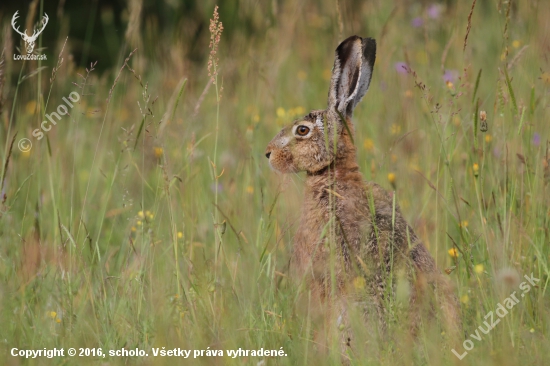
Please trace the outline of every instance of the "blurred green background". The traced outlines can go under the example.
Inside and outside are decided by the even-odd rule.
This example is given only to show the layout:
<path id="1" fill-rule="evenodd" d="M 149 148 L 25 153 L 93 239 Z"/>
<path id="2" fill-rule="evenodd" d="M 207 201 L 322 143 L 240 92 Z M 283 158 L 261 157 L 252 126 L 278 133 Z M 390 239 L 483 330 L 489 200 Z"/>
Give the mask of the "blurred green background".
<path id="1" fill-rule="evenodd" d="M 550 234 L 550 156 L 548 114 L 550 99 L 550 9 L 544 0 L 506 1 L 468 1 L 224 1 L 131 1 L 41 1 L 0 4 L 0 44 L 4 52 L 0 67 L 0 136 L 2 155 L 0 222 L 0 350 L 3 364 L 183 364 L 319 365 L 338 364 L 347 357 L 356 365 L 435 364 L 548 364 L 548 273 Z M 314 314 L 323 304 L 312 304 L 288 278 L 288 265 L 300 207 L 304 175 L 281 176 L 270 170 L 264 155 L 265 146 L 281 128 L 314 109 L 325 109 L 334 51 L 339 42 L 353 34 L 375 37 L 379 47 L 371 89 L 354 113 L 359 163 L 364 176 L 395 192 L 404 215 L 455 285 L 460 301 L 466 340 L 484 320 L 484 316 L 517 289 L 525 273 L 542 281 L 460 361 L 442 343 L 439 327 L 428 323 L 417 338 L 411 339 L 398 313 L 406 311 L 406 297 L 388 313 L 388 339 L 382 339 L 359 320 L 354 323 L 354 353 L 342 356 L 338 337 Z M 147 357 L 91 357 L 27 360 L 9 355 L 13 346 L 22 349 L 85 347 L 107 350 L 161 347 L 193 349 L 284 349 L 288 357 L 205 357 L 189 360 Z M 34 51 L 48 56 L 46 61 L 13 60 L 25 47 L 9 22 L 18 9 L 20 29 L 30 29 L 46 12 L 50 19 Z M 224 28 L 219 46 L 217 84 L 209 82 L 210 22 L 216 4 Z M 82 97 L 39 141 L 32 133 L 75 90 Z M 33 149 L 24 152 L 17 147 L 22 137 L 30 140 Z"/>

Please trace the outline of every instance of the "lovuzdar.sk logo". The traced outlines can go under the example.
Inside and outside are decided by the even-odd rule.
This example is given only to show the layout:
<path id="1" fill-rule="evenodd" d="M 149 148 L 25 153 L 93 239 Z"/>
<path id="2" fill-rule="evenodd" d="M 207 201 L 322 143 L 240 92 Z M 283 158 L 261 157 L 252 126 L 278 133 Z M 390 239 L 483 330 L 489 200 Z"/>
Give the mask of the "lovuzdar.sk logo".
<path id="1" fill-rule="evenodd" d="M 11 24 L 13 28 L 22 38 L 25 43 L 25 46 L 27 53 L 26 55 L 14 55 L 14 60 L 46 60 L 47 58 L 45 54 L 33 54 L 35 43 L 38 37 L 42 32 L 46 26 L 49 19 L 46 13 L 44 13 L 44 17 L 42 19 L 34 28 L 32 36 L 27 36 L 27 29 L 23 32 L 19 31 L 19 26 L 16 25 L 16 21 L 19 16 L 17 10 L 12 19 Z"/>

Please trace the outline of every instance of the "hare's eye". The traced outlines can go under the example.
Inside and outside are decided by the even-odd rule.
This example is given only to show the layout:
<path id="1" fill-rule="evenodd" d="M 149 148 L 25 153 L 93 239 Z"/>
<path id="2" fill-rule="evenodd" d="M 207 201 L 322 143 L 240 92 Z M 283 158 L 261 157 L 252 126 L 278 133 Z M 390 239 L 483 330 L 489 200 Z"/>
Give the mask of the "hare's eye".
<path id="1" fill-rule="evenodd" d="M 305 136 L 310 132 L 310 128 L 306 126 L 302 125 L 301 125 L 297 127 L 296 132 L 299 136 Z"/>

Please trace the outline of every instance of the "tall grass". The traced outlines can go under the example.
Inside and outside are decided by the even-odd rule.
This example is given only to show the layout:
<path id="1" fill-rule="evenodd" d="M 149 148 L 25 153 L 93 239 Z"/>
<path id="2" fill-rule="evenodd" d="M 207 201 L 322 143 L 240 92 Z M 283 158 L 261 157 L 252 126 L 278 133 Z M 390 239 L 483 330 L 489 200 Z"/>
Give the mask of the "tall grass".
<path id="1" fill-rule="evenodd" d="M 372 86 L 353 116 L 362 174 L 393 192 L 408 221 L 455 284 L 467 339 L 485 321 L 484 316 L 515 291 L 530 273 L 540 281 L 489 334 L 484 335 L 461 362 L 443 343 L 439 327 L 427 323 L 415 340 L 409 336 L 406 324 L 390 319 L 386 339 L 358 319 L 351 324 L 354 337 L 351 362 L 358 365 L 431 364 L 548 364 L 550 220 L 550 151 L 549 134 L 550 72 L 548 40 L 550 10 L 543 1 L 501 2 L 454 3 L 321 1 L 220 4 L 220 19 L 226 29 L 219 44 L 219 77 L 213 89 L 208 82 L 208 32 L 197 33 L 198 46 L 191 46 L 192 23 L 174 24 L 163 30 L 157 14 L 129 14 L 135 28 L 114 55 L 105 50 L 105 60 L 119 60 L 113 69 L 83 70 L 71 55 L 80 45 L 60 32 L 58 40 L 41 40 L 49 59 L 41 65 L 55 70 L 55 77 L 36 63 L 11 60 L 12 49 L 6 49 L 0 82 L 2 161 L 5 173 L 0 209 L 0 335 L 2 364 L 173 364 L 174 358 L 152 357 L 152 347 L 193 349 L 284 349 L 287 357 L 203 357 L 175 362 L 193 364 L 270 364 L 295 365 L 340 364 L 342 357 L 338 335 L 330 334 L 315 302 L 289 278 L 289 261 L 301 200 L 303 175 L 279 176 L 270 170 L 263 152 L 268 142 L 284 125 L 313 109 L 324 109 L 335 46 L 347 35 L 373 36 L 379 42 Z M 22 360 L 9 355 L 12 348 L 26 349 L 62 348 L 145 349 L 149 358 L 120 357 Z M 40 141 L 31 134 L 72 90 L 80 92 L 81 100 Z M 107 30 L 117 29 L 106 9 L 89 14 Z M 211 19 L 215 3 L 209 2 L 196 8 L 205 25 Z M 407 289 L 398 289 L 394 307 L 406 309 Z M 27 154 L 16 148 L 20 138 L 30 138 L 34 147 Z M 134 3 L 133 12 L 142 11 L 142 5 Z M 62 20 L 51 17 L 49 27 Z"/>

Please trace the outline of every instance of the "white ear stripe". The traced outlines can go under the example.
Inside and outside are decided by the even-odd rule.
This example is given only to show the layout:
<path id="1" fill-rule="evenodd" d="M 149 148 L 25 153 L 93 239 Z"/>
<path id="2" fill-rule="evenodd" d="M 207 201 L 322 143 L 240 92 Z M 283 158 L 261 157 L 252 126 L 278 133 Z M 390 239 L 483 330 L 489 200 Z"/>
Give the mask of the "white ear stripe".
<path id="1" fill-rule="evenodd" d="M 359 71 L 358 82 L 352 94 L 346 99 L 344 104 L 343 106 L 341 105 L 339 109 L 340 113 L 344 113 L 345 109 L 349 103 L 350 102 L 352 102 L 358 93 L 358 91 L 360 88 L 360 83 L 362 75 L 362 61 L 361 59 Z"/>

